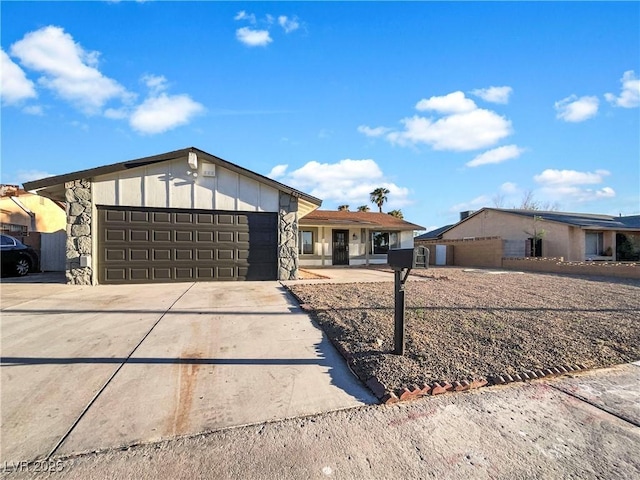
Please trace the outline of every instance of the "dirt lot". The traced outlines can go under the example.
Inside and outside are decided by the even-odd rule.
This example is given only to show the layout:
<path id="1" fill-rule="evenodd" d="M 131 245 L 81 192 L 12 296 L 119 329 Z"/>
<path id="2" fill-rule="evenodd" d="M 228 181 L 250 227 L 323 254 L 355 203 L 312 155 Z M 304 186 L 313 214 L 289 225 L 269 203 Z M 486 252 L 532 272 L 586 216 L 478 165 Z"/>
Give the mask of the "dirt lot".
<path id="1" fill-rule="evenodd" d="M 314 284 L 297 284 L 289 287 L 302 302 L 313 306 L 315 318 L 331 339 L 353 355 L 352 367 L 364 381 L 375 375 L 390 391 L 417 384 L 490 377 L 558 366 L 582 364 L 589 368 L 609 366 L 640 359 L 640 281 L 592 277 L 576 277 L 540 274 L 505 273 L 499 274 L 448 268 L 416 272 L 409 277 L 406 286 L 406 356 L 393 355 L 394 283 Z"/>

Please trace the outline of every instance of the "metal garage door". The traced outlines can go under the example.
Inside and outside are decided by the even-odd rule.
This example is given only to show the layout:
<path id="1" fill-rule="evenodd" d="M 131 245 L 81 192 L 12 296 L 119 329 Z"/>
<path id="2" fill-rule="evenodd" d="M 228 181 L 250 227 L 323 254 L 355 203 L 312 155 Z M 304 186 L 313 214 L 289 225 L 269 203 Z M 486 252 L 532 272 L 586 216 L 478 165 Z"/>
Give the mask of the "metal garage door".
<path id="1" fill-rule="evenodd" d="M 143 283 L 206 280 L 275 280 L 277 276 L 277 214 L 273 213 L 118 207 L 102 207 L 98 206 L 98 269 L 98 281 L 103 284 L 118 283 Z"/>

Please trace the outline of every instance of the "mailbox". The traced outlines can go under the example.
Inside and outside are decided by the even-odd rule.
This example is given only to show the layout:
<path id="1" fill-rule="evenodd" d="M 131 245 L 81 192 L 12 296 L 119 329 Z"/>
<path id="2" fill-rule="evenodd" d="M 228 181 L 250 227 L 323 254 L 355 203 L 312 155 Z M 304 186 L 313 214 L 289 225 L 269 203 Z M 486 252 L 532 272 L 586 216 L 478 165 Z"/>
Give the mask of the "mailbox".
<path id="1" fill-rule="evenodd" d="M 423 246 L 419 246 L 412 249 L 390 249 L 388 252 L 388 264 L 394 269 L 428 268 L 429 258 L 429 250 Z"/>

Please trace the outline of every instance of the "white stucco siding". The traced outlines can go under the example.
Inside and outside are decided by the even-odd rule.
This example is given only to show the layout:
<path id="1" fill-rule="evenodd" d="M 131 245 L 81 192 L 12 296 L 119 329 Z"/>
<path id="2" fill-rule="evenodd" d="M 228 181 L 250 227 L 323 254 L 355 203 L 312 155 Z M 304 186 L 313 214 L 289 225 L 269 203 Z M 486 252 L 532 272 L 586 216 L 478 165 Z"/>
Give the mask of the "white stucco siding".
<path id="1" fill-rule="evenodd" d="M 279 193 L 277 189 L 219 166 L 215 165 L 215 176 L 203 176 L 203 164 L 198 165 L 197 177 L 193 175 L 185 159 L 170 161 L 97 177 L 93 181 L 93 198 L 96 205 L 171 208 L 187 208 L 211 210 L 252 211 L 277 212 L 279 207 Z"/>

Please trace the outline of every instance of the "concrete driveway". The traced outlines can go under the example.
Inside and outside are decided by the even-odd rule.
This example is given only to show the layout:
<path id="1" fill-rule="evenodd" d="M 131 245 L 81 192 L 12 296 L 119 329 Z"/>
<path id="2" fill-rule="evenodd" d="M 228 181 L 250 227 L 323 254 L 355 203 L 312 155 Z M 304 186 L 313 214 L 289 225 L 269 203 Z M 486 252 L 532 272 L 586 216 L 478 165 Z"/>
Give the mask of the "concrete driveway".
<path id="1" fill-rule="evenodd" d="M 1 288 L 2 312 L 1 336 L 2 344 L 1 398 L 2 442 L 0 449 L 0 462 L 15 462 L 153 441 L 235 426 L 287 418 L 375 403 L 375 398 L 361 385 L 318 328 L 317 329 L 278 282 L 202 283 L 82 287 L 57 284 L 2 283 Z"/>

